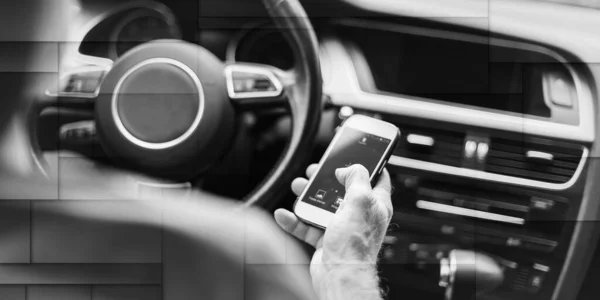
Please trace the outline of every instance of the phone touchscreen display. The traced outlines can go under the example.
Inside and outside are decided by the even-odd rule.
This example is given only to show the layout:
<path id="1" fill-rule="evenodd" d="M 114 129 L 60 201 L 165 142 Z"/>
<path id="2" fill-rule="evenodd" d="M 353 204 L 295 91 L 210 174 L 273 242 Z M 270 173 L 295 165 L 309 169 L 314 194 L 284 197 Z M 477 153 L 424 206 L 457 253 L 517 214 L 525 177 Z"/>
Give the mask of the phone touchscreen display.
<path id="1" fill-rule="evenodd" d="M 332 212 L 336 211 L 344 198 L 345 192 L 344 186 L 338 182 L 335 176 L 335 170 L 339 168 L 350 166 L 354 164 L 361 164 L 368 170 L 370 177 L 375 170 L 378 164 L 383 157 L 391 141 L 391 140 L 375 135 L 367 133 L 348 127 L 342 127 L 338 133 L 339 136 L 336 142 L 332 145 L 328 156 L 321 166 L 312 183 L 308 188 L 302 200 L 304 202 Z"/>

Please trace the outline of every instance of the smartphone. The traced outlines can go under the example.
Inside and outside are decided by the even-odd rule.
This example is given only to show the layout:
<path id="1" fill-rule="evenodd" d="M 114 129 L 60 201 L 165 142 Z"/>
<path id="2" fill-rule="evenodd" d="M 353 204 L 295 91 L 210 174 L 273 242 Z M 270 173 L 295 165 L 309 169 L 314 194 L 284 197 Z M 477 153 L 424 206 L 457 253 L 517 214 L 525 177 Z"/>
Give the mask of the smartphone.
<path id="1" fill-rule="evenodd" d="M 294 205 L 294 212 L 303 221 L 317 227 L 325 228 L 343 200 L 345 195 L 345 187 L 340 184 L 335 176 L 335 170 L 356 164 L 361 164 L 368 170 L 372 186 L 376 182 L 393 151 L 400 137 L 400 132 L 396 125 L 373 118 L 361 115 L 354 115 L 345 121 L 336 134 L 319 163 L 319 167 Z"/>

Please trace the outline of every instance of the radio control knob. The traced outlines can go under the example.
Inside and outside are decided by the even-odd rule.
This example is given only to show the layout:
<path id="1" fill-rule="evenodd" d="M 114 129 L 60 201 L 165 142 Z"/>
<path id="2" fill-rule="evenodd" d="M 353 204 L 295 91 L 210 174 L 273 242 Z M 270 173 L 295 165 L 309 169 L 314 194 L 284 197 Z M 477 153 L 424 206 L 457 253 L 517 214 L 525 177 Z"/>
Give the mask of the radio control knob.
<path id="1" fill-rule="evenodd" d="M 466 250 L 454 249 L 449 253 L 448 257 L 440 259 L 440 277 L 439 286 L 446 288 L 445 297 L 446 300 L 455 299 L 471 299 L 475 296 L 480 295 L 493 290 L 497 287 L 501 285 L 504 280 L 504 273 L 502 269 L 495 260 L 488 256 L 481 253 Z"/>

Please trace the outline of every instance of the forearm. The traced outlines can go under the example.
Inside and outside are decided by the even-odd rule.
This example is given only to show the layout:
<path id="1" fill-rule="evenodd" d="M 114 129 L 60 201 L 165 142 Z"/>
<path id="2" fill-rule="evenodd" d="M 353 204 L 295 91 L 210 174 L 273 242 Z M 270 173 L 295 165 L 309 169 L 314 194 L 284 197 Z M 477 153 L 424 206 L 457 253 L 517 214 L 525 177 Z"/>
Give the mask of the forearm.
<path id="1" fill-rule="evenodd" d="M 331 268 L 317 282 L 313 277 L 313 283 L 320 300 L 378 300 L 382 299 L 376 267 L 373 265 L 347 265 L 345 266 L 339 266 Z"/>

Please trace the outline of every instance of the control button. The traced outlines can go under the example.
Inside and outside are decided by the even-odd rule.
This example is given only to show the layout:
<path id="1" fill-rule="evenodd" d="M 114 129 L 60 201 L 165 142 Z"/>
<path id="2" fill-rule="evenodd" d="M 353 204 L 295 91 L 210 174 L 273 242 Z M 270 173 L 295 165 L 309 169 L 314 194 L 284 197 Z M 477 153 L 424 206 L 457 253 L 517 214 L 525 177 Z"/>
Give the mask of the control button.
<path id="1" fill-rule="evenodd" d="M 563 77 L 563 76 L 557 73 L 552 73 L 545 76 L 545 80 L 547 95 L 552 103 L 562 106 L 567 107 L 573 107 L 573 90 L 571 86 Z"/>
<path id="2" fill-rule="evenodd" d="M 98 88 L 100 84 L 100 79 L 87 79 L 84 83 L 82 87 L 81 92 L 86 93 L 91 93 L 91 94 L 95 93 Z"/>
<path id="3" fill-rule="evenodd" d="M 96 136 L 96 132 L 95 123 L 92 121 L 83 121 L 79 122 L 71 123 L 63 125 L 60 129 L 59 134 L 60 139 L 64 141 L 75 142 L 86 142 L 93 141 Z"/>
<path id="4" fill-rule="evenodd" d="M 316 198 L 322 200 L 326 194 L 326 191 L 322 190 L 318 190 L 315 195 Z"/>
<path id="5" fill-rule="evenodd" d="M 540 288 L 542 284 L 542 281 L 543 279 L 541 275 L 534 275 L 533 277 L 532 275 L 529 285 L 534 288 Z"/>
<path id="6" fill-rule="evenodd" d="M 475 154 L 477 147 L 477 143 L 474 141 L 468 140 L 465 144 L 465 157 L 467 158 L 471 158 L 475 156 Z"/>
<path id="7" fill-rule="evenodd" d="M 543 272 L 548 272 L 550 271 L 550 267 L 546 265 L 535 263 L 533 266 L 534 269 Z"/>
<path id="8" fill-rule="evenodd" d="M 531 200 L 531 208 L 539 210 L 546 211 L 551 210 L 554 205 L 554 201 L 536 197 L 532 197 Z"/>
<path id="9" fill-rule="evenodd" d="M 68 82 L 66 87 L 65 87 L 64 91 L 70 93 L 78 93 L 82 91 L 84 84 L 85 80 L 81 78 L 71 78 Z"/>
<path id="10" fill-rule="evenodd" d="M 513 247 L 521 247 L 522 245 L 522 240 L 518 238 L 510 237 L 506 239 L 506 246 Z"/>
<path id="11" fill-rule="evenodd" d="M 348 106 L 344 106 L 340 108 L 338 115 L 339 119 L 344 120 L 348 118 L 353 115 L 354 115 L 354 110 L 352 107 Z"/>
<path id="12" fill-rule="evenodd" d="M 233 72 L 233 82 L 234 92 L 239 93 L 274 91 L 276 90 L 276 88 L 271 80 L 265 75 L 256 74 L 252 74 L 237 72 Z"/>
<path id="13" fill-rule="evenodd" d="M 342 202 L 344 199 L 342 197 L 338 196 L 336 199 L 335 204 L 336 206 L 340 206 Z"/>
<path id="14" fill-rule="evenodd" d="M 446 225 L 442 225 L 440 229 L 441 233 L 445 235 L 454 235 L 456 231 L 456 230 L 454 226 Z"/>
<path id="15" fill-rule="evenodd" d="M 230 97 L 235 99 L 242 98 L 273 97 L 279 96 L 282 92 L 283 88 L 280 82 L 270 70 L 266 69 L 248 66 L 237 66 L 233 65 L 226 68 L 226 74 L 228 81 L 228 92 Z"/>
<path id="16" fill-rule="evenodd" d="M 537 272 L 534 271 L 532 275 L 529 278 L 527 284 L 529 294 L 530 293 L 534 294 L 538 293 L 542 286 L 543 286 L 543 282 L 545 278 L 545 273 L 541 273 Z"/>
<path id="17" fill-rule="evenodd" d="M 483 142 L 482 142 L 478 144 L 477 149 L 477 157 L 478 161 L 482 162 L 485 161 L 486 158 L 489 150 L 489 146 L 487 143 Z"/>
<path id="18" fill-rule="evenodd" d="M 105 70 L 92 70 L 90 71 L 85 71 L 69 75 L 68 80 L 64 89 L 63 88 L 63 92 L 68 93 L 82 93 L 91 94 L 95 93 L 99 86 L 106 72 Z"/>
<path id="19" fill-rule="evenodd" d="M 431 147 L 433 146 L 435 142 L 433 138 L 428 136 L 415 134 L 409 134 L 407 137 L 407 141 L 408 143 L 413 145 Z"/>

